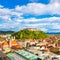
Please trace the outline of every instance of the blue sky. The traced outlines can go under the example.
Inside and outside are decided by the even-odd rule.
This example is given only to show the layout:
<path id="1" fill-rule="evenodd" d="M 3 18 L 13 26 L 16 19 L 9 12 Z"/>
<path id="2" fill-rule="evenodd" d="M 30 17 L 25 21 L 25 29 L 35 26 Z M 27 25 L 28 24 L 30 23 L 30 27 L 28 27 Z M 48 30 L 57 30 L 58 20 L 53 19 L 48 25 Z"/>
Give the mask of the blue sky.
<path id="1" fill-rule="evenodd" d="M 25 28 L 36 28 L 46 32 L 60 32 L 60 0 L 0 0 L 0 30 L 9 30 L 18 31 Z"/>

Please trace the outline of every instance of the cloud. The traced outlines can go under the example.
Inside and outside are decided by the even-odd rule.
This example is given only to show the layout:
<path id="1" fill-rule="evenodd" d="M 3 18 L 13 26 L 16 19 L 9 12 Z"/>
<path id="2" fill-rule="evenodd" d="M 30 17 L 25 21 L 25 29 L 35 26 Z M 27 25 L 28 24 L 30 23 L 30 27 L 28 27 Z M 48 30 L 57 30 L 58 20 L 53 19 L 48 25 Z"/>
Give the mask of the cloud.
<path id="1" fill-rule="evenodd" d="M 46 10 L 43 8 L 47 7 L 43 4 L 37 3 L 30 3 L 28 4 L 26 5 L 28 6 L 20 6 L 22 7 L 18 6 L 17 5 L 16 10 L 22 12 L 23 14 L 27 14 L 36 15 L 41 15 L 47 12 L 43 11 Z M 44 9 L 45 10 L 43 10 L 43 9 Z"/>
<path id="2" fill-rule="evenodd" d="M 50 0 L 50 4 L 56 3 L 60 3 L 60 0 Z"/>
<path id="3" fill-rule="evenodd" d="M 16 9 L 18 11 L 23 13 L 24 14 L 36 15 L 38 15 L 36 16 L 45 14 L 49 15 L 47 14 L 52 15 L 56 15 L 54 14 L 60 15 L 60 2 L 53 2 L 53 0 L 48 4 L 36 3 L 30 3 L 26 5 L 22 6 L 16 6 L 15 10 Z"/>
<path id="4" fill-rule="evenodd" d="M 58 30 L 60 30 L 60 17 L 51 17 L 49 18 L 44 18 L 40 19 L 32 18 L 34 19 L 22 20 L 26 23 L 25 24 L 26 27 L 30 27 L 39 28 L 41 30 L 45 29 L 44 30 L 44 31 L 51 30 L 55 30 L 53 29 Z M 28 23 L 27 24 L 27 22 L 28 22 Z M 31 23 L 30 24 L 30 22 L 31 22 Z"/>
<path id="5" fill-rule="evenodd" d="M 2 4 L 1 6 L 0 4 L 0 8 L 3 8 Z"/>
<path id="6" fill-rule="evenodd" d="M 0 21 L 5 21 L 2 23 L 0 22 L 0 30 L 4 30 L 2 29 L 9 30 L 19 30 L 23 28 L 27 28 L 31 27 L 32 28 L 36 28 L 42 30 L 46 32 L 51 31 L 55 31 L 53 32 L 57 31 L 56 32 L 60 31 L 60 17 L 57 16 L 55 16 L 43 18 L 37 19 L 39 18 L 33 17 L 32 16 L 48 15 L 59 15 L 60 16 L 60 7 L 59 9 L 60 5 L 60 4 L 55 2 L 54 4 L 52 0 L 51 1 L 50 3 L 46 5 L 41 3 L 29 3 L 26 5 L 21 6 L 17 6 L 13 9 L 4 8 L 4 7 L 0 5 Z M 29 18 L 24 18 L 23 14 L 24 15 L 32 15 L 31 18 L 27 17 Z"/>

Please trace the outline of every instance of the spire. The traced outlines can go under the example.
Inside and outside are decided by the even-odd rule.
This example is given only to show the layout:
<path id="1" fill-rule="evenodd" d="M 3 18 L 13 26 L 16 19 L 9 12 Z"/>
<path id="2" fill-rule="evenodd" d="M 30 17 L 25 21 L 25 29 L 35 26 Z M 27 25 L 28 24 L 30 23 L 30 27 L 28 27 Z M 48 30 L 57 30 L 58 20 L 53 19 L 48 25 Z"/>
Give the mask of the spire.
<path id="1" fill-rule="evenodd" d="M 14 39 L 15 41 L 15 37 L 14 35 Z"/>

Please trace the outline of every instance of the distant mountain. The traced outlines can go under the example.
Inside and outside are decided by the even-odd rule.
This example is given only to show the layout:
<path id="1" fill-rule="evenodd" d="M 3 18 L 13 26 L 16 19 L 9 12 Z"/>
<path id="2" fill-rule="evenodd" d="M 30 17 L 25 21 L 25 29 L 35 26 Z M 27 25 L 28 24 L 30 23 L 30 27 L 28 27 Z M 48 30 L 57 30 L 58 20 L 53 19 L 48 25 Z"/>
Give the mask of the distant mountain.
<path id="1" fill-rule="evenodd" d="M 47 34 L 60 34 L 60 32 L 47 32 Z"/>
<path id="2" fill-rule="evenodd" d="M 0 34 L 10 34 L 14 33 L 14 31 L 0 31 Z"/>

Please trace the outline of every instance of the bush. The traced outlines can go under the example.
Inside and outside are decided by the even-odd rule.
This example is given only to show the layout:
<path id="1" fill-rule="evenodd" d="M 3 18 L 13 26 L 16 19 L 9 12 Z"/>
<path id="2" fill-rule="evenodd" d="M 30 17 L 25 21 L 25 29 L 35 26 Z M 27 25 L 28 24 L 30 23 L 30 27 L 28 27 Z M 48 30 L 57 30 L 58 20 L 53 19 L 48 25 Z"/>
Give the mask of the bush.
<path id="1" fill-rule="evenodd" d="M 59 53 L 59 49 L 57 48 L 55 48 L 51 51 L 58 54 Z"/>

